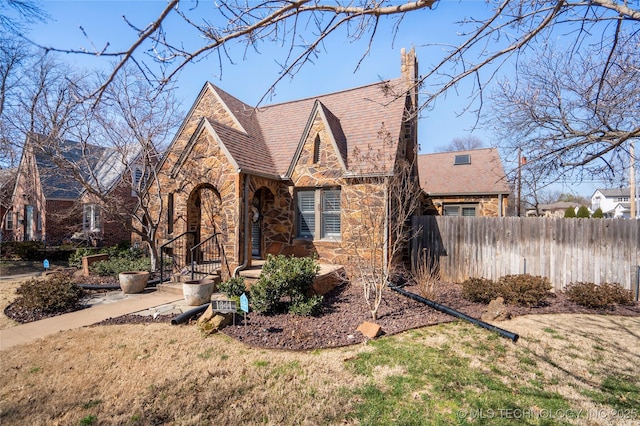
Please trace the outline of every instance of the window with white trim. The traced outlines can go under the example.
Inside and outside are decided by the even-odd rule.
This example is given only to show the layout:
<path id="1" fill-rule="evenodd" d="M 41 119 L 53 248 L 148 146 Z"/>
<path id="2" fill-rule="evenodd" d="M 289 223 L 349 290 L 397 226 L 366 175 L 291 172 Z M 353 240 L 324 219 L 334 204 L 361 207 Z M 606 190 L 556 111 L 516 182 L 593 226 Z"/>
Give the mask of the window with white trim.
<path id="1" fill-rule="evenodd" d="M 319 189 L 312 189 L 298 190 L 296 194 L 296 221 L 297 237 L 304 238 L 314 239 L 318 236 L 322 239 L 340 239 L 341 235 L 341 192 L 339 188 L 321 188 Z"/>
<path id="2" fill-rule="evenodd" d="M 462 216 L 471 217 L 476 216 L 476 205 L 445 205 L 443 208 L 443 216 Z"/>
<path id="3" fill-rule="evenodd" d="M 12 211 L 8 211 L 6 212 L 5 225 L 5 229 L 8 230 L 13 230 L 14 228 L 14 216 Z"/>
<path id="4" fill-rule="evenodd" d="M 100 223 L 100 207 L 96 204 L 85 204 L 83 207 L 83 233 L 100 232 L 101 228 Z"/>

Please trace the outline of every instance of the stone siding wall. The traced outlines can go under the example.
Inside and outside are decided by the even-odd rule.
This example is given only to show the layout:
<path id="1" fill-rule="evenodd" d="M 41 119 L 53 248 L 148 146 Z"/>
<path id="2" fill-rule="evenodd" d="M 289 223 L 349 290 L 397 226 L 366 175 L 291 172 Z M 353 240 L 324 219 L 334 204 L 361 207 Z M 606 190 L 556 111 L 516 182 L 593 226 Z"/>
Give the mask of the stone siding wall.
<path id="1" fill-rule="evenodd" d="M 486 195 L 488 196 L 470 196 L 448 197 L 431 197 L 430 200 L 435 204 L 440 203 L 440 206 L 436 208 L 441 216 L 443 211 L 442 204 L 476 204 L 476 215 L 486 217 L 499 217 L 499 200 L 497 195 L 493 196 Z M 503 203 L 503 209 L 502 216 L 506 216 L 507 204 L 507 197 L 503 197 L 502 201 Z"/>

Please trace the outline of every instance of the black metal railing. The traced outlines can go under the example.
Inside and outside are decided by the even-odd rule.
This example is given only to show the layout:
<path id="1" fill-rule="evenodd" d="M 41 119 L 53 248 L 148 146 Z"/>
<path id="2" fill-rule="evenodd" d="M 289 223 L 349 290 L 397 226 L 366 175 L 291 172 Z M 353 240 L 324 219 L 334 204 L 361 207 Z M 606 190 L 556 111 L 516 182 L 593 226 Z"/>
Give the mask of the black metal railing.
<path id="1" fill-rule="evenodd" d="M 219 233 L 215 233 L 206 239 L 195 245 L 190 249 L 191 269 L 191 279 L 194 280 L 196 275 L 200 277 L 218 273 L 223 265 L 224 253 L 218 240 Z"/>
<path id="2" fill-rule="evenodd" d="M 165 282 L 165 276 L 170 277 L 174 272 L 183 270 L 185 268 L 190 264 L 189 237 L 195 236 L 195 232 L 191 231 L 187 231 L 168 241 L 160 247 L 160 281 Z"/>

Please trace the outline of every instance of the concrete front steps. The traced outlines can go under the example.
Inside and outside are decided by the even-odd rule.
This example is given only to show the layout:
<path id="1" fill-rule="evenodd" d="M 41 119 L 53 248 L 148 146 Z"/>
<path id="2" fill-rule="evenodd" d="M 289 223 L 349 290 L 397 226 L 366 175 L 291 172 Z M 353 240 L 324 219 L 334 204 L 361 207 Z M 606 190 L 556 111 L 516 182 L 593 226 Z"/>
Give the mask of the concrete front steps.
<path id="1" fill-rule="evenodd" d="M 183 287 L 182 283 L 191 280 L 191 275 L 189 274 L 186 275 L 174 274 L 171 281 L 159 284 L 156 287 L 157 291 L 162 292 L 183 295 Z M 195 280 L 208 279 L 213 279 L 216 283 L 216 285 L 220 283 L 221 279 L 219 274 L 215 274 L 207 275 L 202 274 L 198 275 L 196 273 Z"/>

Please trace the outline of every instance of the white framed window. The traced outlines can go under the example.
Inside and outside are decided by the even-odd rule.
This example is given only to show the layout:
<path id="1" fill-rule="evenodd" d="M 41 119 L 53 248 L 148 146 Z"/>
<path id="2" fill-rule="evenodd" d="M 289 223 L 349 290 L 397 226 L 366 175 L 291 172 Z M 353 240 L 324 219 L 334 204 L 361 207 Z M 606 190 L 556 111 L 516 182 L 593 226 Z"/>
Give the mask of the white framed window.
<path id="1" fill-rule="evenodd" d="M 445 205 L 443 208 L 443 216 L 459 216 L 472 217 L 477 215 L 476 210 L 476 205 Z"/>
<path id="2" fill-rule="evenodd" d="M 100 207 L 96 204 L 85 204 L 83 207 L 83 233 L 96 232 L 100 232 L 101 228 L 100 219 Z"/>
<path id="3" fill-rule="evenodd" d="M 5 229 L 8 230 L 13 230 L 14 228 L 14 215 L 12 211 L 8 211 L 6 212 L 5 223 Z"/>
<path id="4" fill-rule="evenodd" d="M 296 218 L 297 237 L 302 238 L 315 239 L 318 235 L 320 239 L 340 239 L 341 235 L 341 192 L 339 188 L 322 188 L 318 189 L 305 189 L 297 191 L 296 199 L 297 203 Z"/>
<path id="5" fill-rule="evenodd" d="M 307 238 L 314 238 L 315 234 L 315 190 L 301 190 L 297 192 L 297 219 L 296 217 L 297 233 L 298 237 Z"/>

